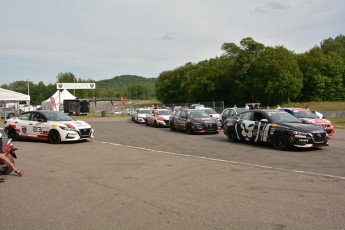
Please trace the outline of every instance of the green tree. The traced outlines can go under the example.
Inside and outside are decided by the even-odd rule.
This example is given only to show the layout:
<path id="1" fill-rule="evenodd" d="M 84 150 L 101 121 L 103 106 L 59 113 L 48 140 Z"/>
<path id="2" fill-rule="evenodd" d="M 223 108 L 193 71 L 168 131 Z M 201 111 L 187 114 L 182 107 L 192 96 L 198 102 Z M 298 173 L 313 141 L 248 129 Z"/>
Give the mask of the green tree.
<path id="1" fill-rule="evenodd" d="M 299 66 L 304 76 L 304 85 L 302 91 L 301 100 L 308 101 L 336 100 L 344 98 L 345 92 L 344 93 L 345 65 L 345 60 L 338 54 L 330 50 L 326 55 L 320 47 L 316 46 L 309 51 L 302 54 L 298 55 L 298 60 Z"/>
<path id="2" fill-rule="evenodd" d="M 59 73 L 57 77 L 57 82 L 62 83 L 73 83 L 77 81 L 77 80 L 74 74 L 70 72 L 65 72 L 67 73 Z"/>
<path id="3" fill-rule="evenodd" d="M 165 103 L 177 103 L 186 101 L 185 93 L 181 87 L 182 81 L 183 83 L 181 73 L 183 74 L 182 70 L 179 71 L 175 69 L 174 71 L 165 71 L 161 73 L 160 74 L 155 83 L 156 96 L 158 100 L 162 101 Z"/>
<path id="4" fill-rule="evenodd" d="M 128 98 L 135 99 L 143 99 L 147 98 L 148 92 L 148 87 L 144 85 L 138 84 L 132 84 L 128 86 L 127 89 Z"/>
<path id="5" fill-rule="evenodd" d="M 266 104 L 275 104 L 290 100 L 296 98 L 299 94 L 302 88 L 303 84 L 303 76 L 301 71 L 300 71 L 294 54 L 282 46 L 275 47 L 267 47 L 260 55 L 256 64 L 256 74 L 257 78 L 255 84 L 262 90 L 263 90 L 266 96 Z"/>
<path id="6" fill-rule="evenodd" d="M 249 37 L 241 40 L 241 48 L 237 47 L 233 44 L 229 45 L 230 49 L 225 49 L 227 45 L 223 44 L 223 50 L 225 50 L 225 55 L 231 57 L 235 57 L 234 63 L 231 71 L 233 72 L 232 79 L 232 83 L 234 90 L 230 92 L 232 98 L 237 104 L 241 104 L 250 101 L 261 101 L 260 89 L 257 84 L 255 68 L 256 62 L 258 57 L 265 47 L 264 45 L 253 40 L 253 39 Z"/>
<path id="7" fill-rule="evenodd" d="M 344 35 L 340 35 L 333 39 L 334 38 L 330 38 L 326 39 L 321 43 L 321 48 L 325 54 L 330 54 L 328 53 L 333 52 L 337 54 L 344 60 L 345 60 L 345 37 Z"/>

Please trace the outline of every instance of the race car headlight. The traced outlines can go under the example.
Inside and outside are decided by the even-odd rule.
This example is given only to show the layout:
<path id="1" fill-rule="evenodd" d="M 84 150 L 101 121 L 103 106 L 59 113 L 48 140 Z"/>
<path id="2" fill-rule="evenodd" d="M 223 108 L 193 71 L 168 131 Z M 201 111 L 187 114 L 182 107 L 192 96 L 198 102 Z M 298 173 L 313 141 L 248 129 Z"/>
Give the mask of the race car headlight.
<path id="1" fill-rule="evenodd" d="M 303 118 L 304 119 L 301 119 L 303 123 L 309 124 L 313 124 L 314 122 L 315 121 L 311 120 Z"/>
<path id="2" fill-rule="evenodd" d="M 301 132 L 292 130 L 289 130 L 289 133 L 296 136 L 296 137 L 300 137 L 304 138 L 308 136 L 308 133 Z"/>
<path id="3" fill-rule="evenodd" d="M 202 123 L 196 122 L 194 122 L 194 124 L 198 129 L 202 129 L 203 128 Z"/>
<path id="4" fill-rule="evenodd" d="M 325 119 L 322 120 L 326 122 L 328 123 L 331 123 L 329 120 Z"/>
<path id="5" fill-rule="evenodd" d="M 62 130 L 69 131 L 76 131 L 76 129 L 74 128 L 63 126 L 59 126 Z"/>

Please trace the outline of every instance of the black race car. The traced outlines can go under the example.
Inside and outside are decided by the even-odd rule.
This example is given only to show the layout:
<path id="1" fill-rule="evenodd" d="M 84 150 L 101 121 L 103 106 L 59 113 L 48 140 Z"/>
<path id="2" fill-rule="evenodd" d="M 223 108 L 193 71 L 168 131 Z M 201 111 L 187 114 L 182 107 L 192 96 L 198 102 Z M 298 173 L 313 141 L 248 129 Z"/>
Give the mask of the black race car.
<path id="1" fill-rule="evenodd" d="M 238 114 L 225 120 L 223 128 L 225 134 L 228 138 L 229 141 L 234 142 L 240 140 L 252 142 L 264 142 L 271 143 L 275 149 L 282 150 L 286 150 L 295 147 L 316 147 L 327 146 L 327 134 L 324 128 L 317 125 L 304 123 L 292 115 L 284 111 L 274 110 L 250 110 Z"/>
<path id="2" fill-rule="evenodd" d="M 174 131 L 175 130 L 182 130 L 187 132 L 187 134 L 200 133 L 218 133 L 221 129 L 221 124 L 219 120 L 215 118 L 210 117 L 208 113 L 202 110 L 194 109 L 183 109 L 175 112 L 170 118 L 170 130 Z"/>

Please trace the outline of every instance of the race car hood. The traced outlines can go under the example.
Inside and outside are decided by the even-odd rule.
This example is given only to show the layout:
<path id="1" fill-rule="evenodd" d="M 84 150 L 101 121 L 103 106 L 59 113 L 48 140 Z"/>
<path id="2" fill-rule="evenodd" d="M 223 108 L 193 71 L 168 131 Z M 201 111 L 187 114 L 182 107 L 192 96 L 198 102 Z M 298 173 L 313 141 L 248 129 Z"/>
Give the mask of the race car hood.
<path id="1" fill-rule="evenodd" d="M 169 120 L 169 119 L 171 115 L 157 115 L 156 118 L 160 120 Z"/>
<path id="2" fill-rule="evenodd" d="M 330 121 L 323 119 L 306 118 L 301 118 L 301 120 L 309 123 L 312 123 L 320 125 L 325 125 L 330 124 Z"/>
<path id="3" fill-rule="evenodd" d="M 91 128 L 91 124 L 90 126 L 87 122 L 79 120 L 75 120 L 77 121 L 70 121 L 60 122 L 62 123 L 69 127 L 73 126 L 74 128 L 79 129 Z"/>
<path id="4" fill-rule="evenodd" d="M 201 123 L 216 123 L 216 122 L 213 118 L 209 117 L 210 118 L 195 118 L 190 120 L 195 121 Z"/>
<path id="5" fill-rule="evenodd" d="M 220 118 L 220 115 L 218 114 L 210 114 L 210 116 L 215 118 L 218 119 Z"/>
<path id="6" fill-rule="evenodd" d="M 294 130 L 302 132 L 310 133 L 321 132 L 325 132 L 324 128 L 322 126 L 309 124 L 297 123 L 282 123 L 279 125 L 285 126 Z"/>

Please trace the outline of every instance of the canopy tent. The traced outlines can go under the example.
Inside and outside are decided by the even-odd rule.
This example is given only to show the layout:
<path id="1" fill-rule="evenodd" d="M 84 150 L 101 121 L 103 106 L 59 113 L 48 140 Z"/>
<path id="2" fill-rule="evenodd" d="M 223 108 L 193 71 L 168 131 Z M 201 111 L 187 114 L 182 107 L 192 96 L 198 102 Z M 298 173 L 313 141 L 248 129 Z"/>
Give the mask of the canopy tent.
<path id="1" fill-rule="evenodd" d="M 13 91 L 1 88 L 0 89 L 0 101 L 11 102 L 15 102 L 26 101 L 26 102 L 30 101 L 30 97 L 31 96 L 27 95 Z"/>
<path id="2" fill-rule="evenodd" d="M 64 91 L 57 90 L 51 97 L 46 100 L 42 102 L 42 110 L 60 110 L 60 108 L 63 108 L 63 101 L 66 100 L 72 100 L 77 98 L 66 89 L 62 90 Z"/>
<path id="3" fill-rule="evenodd" d="M 19 109 L 19 102 L 24 101 L 28 104 L 30 103 L 30 97 L 31 96 L 27 95 L 13 91 L 1 88 L 0 89 L 0 98 L 1 106 L 4 107 L 14 107 L 17 111 L 18 113 Z M 10 106 L 7 105 L 10 104 Z"/>

